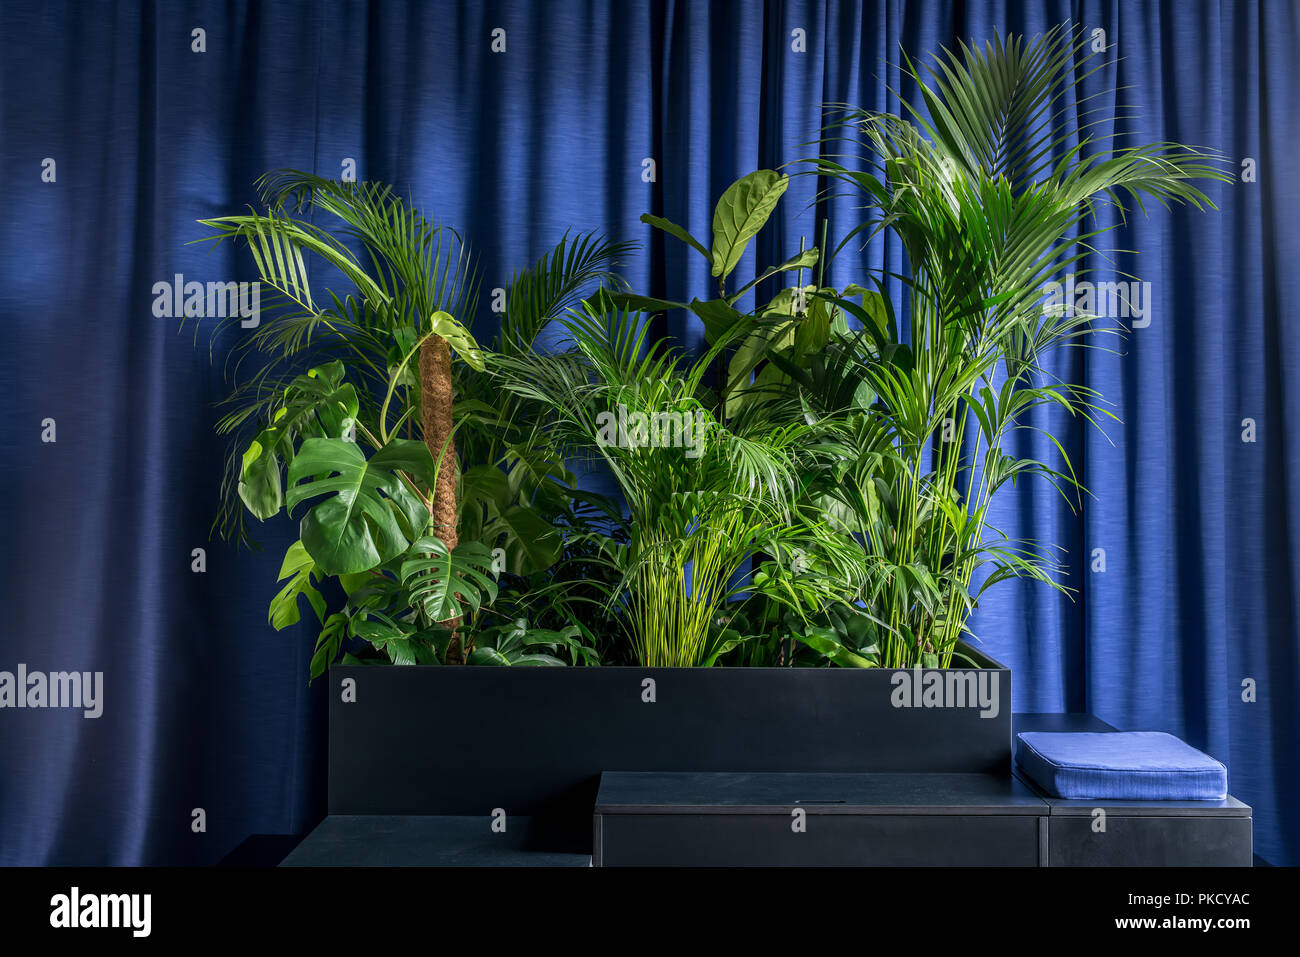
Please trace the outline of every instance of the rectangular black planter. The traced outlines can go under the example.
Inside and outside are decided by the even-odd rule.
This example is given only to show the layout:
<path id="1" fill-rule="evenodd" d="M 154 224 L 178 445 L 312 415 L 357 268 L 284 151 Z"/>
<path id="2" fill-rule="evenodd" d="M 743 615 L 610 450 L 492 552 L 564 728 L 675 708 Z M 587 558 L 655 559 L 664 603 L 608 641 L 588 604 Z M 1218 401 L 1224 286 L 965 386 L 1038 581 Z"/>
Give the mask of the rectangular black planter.
<path id="1" fill-rule="evenodd" d="M 941 772 L 1011 774 L 1011 677 L 1009 669 L 969 648 L 962 649 L 982 667 L 934 670 L 755 668 L 663 669 L 646 668 L 336 667 L 330 670 L 329 809 L 330 814 L 488 815 L 497 810 L 557 826 L 557 839 L 567 847 L 591 844 L 591 815 L 602 771 Z"/>

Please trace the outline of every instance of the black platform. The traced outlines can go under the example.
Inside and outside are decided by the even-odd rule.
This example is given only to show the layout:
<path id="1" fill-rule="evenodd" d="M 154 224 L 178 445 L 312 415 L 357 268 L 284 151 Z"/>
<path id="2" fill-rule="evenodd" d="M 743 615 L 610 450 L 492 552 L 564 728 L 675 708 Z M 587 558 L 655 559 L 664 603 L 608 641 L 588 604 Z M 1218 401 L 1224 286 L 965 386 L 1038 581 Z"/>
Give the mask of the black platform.
<path id="1" fill-rule="evenodd" d="M 1047 805 L 1047 866 L 1118 866 L 1253 867 L 1252 809 L 1230 795 L 1219 801 L 1165 801 L 1067 800 L 1048 796 L 1016 768 L 1015 775 Z M 1014 716 L 1014 731 L 1112 732 L 1118 730 L 1094 716 L 1074 714 L 1023 714 Z"/>
<path id="2" fill-rule="evenodd" d="M 997 865 L 1008 866 L 1251 866 L 1251 808 L 1234 799 L 1184 802 L 1068 801 L 1046 797 L 1030 782 L 1012 773 L 798 771 L 605 770 L 589 802 L 586 832 L 575 835 L 565 815 L 553 819 L 511 814 L 504 833 L 493 832 L 491 815 L 330 814 L 284 861 L 284 865 L 545 866 Z M 1109 725 L 1089 715 L 1016 715 L 1015 730 L 1114 731 Z"/>
<path id="3" fill-rule="evenodd" d="M 558 850 L 548 844 L 546 833 L 527 817 L 507 818 L 505 832 L 494 832 L 489 817 L 394 815 L 329 815 L 280 865 L 286 866 L 591 866 L 590 853 Z"/>
<path id="4" fill-rule="evenodd" d="M 1039 842 L 1044 803 L 1015 778 L 975 774 L 909 773 L 855 774 L 731 773 L 613 773 L 603 775 L 595 809 L 593 862 L 598 866 L 870 866 L 893 865 L 969 866 L 1038 866 L 1042 853 Z"/>
<path id="5" fill-rule="evenodd" d="M 976 707 L 896 707 L 894 678 L 921 674 L 880 669 L 760 668 L 481 668 L 336 666 L 330 670 L 328 813 L 332 815 L 485 815 L 498 806 L 512 814 L 566 821 L 580 841 L 590 840 L 591 810 L 604 771 L 734 771 L 1011 773 L 1011 672 L 972 648 L 964 649 L 979 669 L 948 669 L 942 674 L 984 680 L 996 689 L 989 714 Z M 473 747 L 411 747 L 407 728 L 460 726 L 468 719 L 474 727 Z"/>
<path id="6" fill-rule="evenodd" d="M 1172 866 L 1252 866 L 1252 809 L 1230 796 L 1221 801 L 1081 801 L 1050 798 L 1022 775 L 944 774 L 604 774 L 595 809 L 592 861 L 599 866 L 815 865 Z M 1111 732 L 1117 730 L 1094 716 L 1079 714 L 1021 714 L 1014 716 L 1014 731 Z M 797 808 L 804 808 L 804 830 L 792 828 Z"/>

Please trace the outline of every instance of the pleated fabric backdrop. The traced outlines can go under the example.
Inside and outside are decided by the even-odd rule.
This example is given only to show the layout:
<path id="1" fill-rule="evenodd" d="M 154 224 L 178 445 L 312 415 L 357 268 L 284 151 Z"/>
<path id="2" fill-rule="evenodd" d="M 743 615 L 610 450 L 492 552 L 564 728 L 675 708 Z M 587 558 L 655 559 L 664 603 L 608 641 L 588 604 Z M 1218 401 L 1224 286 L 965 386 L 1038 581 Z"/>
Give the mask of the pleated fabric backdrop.
<path id="1" fill-rule="evenodd" d="M 740 174 L 804 157 L 826 101 L 887 109 L 900 47 L 914 55 L 1003 31 L 1036 33 L 1066 21 L 1101 31 L 1117 62 L 1086 82 L 1085 94 L 1116 86 L 1140 114 L 1122 129 L 1222 150 L 1237 180 L 1209 188 L 1219 212 L 1151 210 L 1116 233 L 1111 279 L 1130 271 L 1149 283 L 1146 309 L 1118 350 L 1076 352 L 1062 370 L 1104 393 L 1122 422 L 1103 432 L 1047 418 L 1037 423 L 1060 433 L 1093 494 L 1076 515 L 1048 487 L 1023 486 L 1000 503 L 997 519 L 1008 531 L 1065 546 L 1074 602 L 1038 585 L 1002 585 L 972 622 L 987 650 L 1013 667 L 1016 711 L 1091 711 L 1122 728 L 1170 730 L 1228 764 L 1231 791 L 1255 807 L 1257 853 L 1275 863 L 1300 864 L 1300 656 L 1297 652 L 1300 503 L 1296 374 L 1300 374 L 1300 79 L 1300 13 L 1289 1 L 808 2 L 418 2 L 192 3 L 7 4 L 0 8 L 0 151 L 9 189 L 0 212 L 0 363 L 4 376 L 0 669 L 103 672 L 102 716 L 52 709 L 0 709 L 0 864 L 214 863 L 249 834 L 306 831 L 323 811 L 323 690 L 304 681 L 314 635 L 306 626 L 275 634 L 265 622 L 280 557 L 294 533 L 281 522 L 259 533 L 265 552 L 242 551 L 209 537 L 224 449 L 213 433 L 228 336 L 209 346 L 210 322 L 185 329 L 152 313 L 155 282 L 253 280 L 247 252 L 186 244 L 203 234 L 195 220 L 243 208 L 261 171 L 285 166 L 390 182 L 472 242 L 489 290 L 538 257 L 571 226 L 644 243 L 624 272 L 637 289 L 678 297 L 708 289 L 706 267 L 637 221 L 650 210 L 707 236 L 713 200 Z M 836 237 L 853 223 L 850 199 L 811 209 L 815 180 L 795 179 L 774 222 L 740 267 L 749 272 L 816 241 L 826 212 Z M 841 255 L 829 278 L 838 285 L 901 263 L 898 247 L 883 242 Z M 410 747 L 442 747 L 443 729 L 410 729 Z M 699 332 L 678 317 L 671 331 L 697 341 Z M 494 321 L 485 295 L 479 332 Z"/>

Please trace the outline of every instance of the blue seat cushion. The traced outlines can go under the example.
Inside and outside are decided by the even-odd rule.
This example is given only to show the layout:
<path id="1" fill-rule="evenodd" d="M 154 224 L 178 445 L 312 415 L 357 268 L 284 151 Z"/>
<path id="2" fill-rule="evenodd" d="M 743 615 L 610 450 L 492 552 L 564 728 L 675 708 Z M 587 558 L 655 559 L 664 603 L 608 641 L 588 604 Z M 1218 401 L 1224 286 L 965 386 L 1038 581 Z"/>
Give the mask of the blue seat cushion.
<path id="1" fill-rule="evenodd" d="M 1227 794 L 1227 771 L 1223 764 L 1172 735 L 1161 732 L 1061 733 L 1053 732 L 1025 732 L 1017 735 L 1014 752 L 1016 762 L 1034 782 L 1049 794 L 1062 799 L 1159 801 L 1164 800 L 1223 800 Z"/>

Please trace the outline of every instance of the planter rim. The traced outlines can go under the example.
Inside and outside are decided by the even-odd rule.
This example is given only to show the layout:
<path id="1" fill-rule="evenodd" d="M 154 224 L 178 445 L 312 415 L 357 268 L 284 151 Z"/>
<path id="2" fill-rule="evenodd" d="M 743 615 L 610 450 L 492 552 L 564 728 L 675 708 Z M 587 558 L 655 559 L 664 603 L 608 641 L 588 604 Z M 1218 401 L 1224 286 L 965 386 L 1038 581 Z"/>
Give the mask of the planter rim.
<path id="1" fill-rule="evenodd" d="M 752 673 L 784 672 L 789 673 L 832 673 L 863 674 L 886 672 L 913 671 L 917 666 L 898 668 L 875 667 L 870 668 L 784 666 L 654 666 L 632 665 L 567 665 L 562 668 L 552 667 L 524 667 L 525 671 L 534 672 L 573 671 L 607 671 L 731 673 L 741 672 Z M 962 652 L 982 664 L 972 665 L 954 665 L 947 668 L 920 668 L 925 671 L 1011 671 L 1010 667 L 963 641 L 958 641 L 958 647 Z M 340 668 L 397 667 L 407 670 L 432 669 L 445 669 L 478 671 L 487 670 L 520 670 L 516 668 L 494 668 L 490 666 L 405 665 L 401 666 L 385 663 L 378 665 L 332 665 L 331 670 Z"/>

